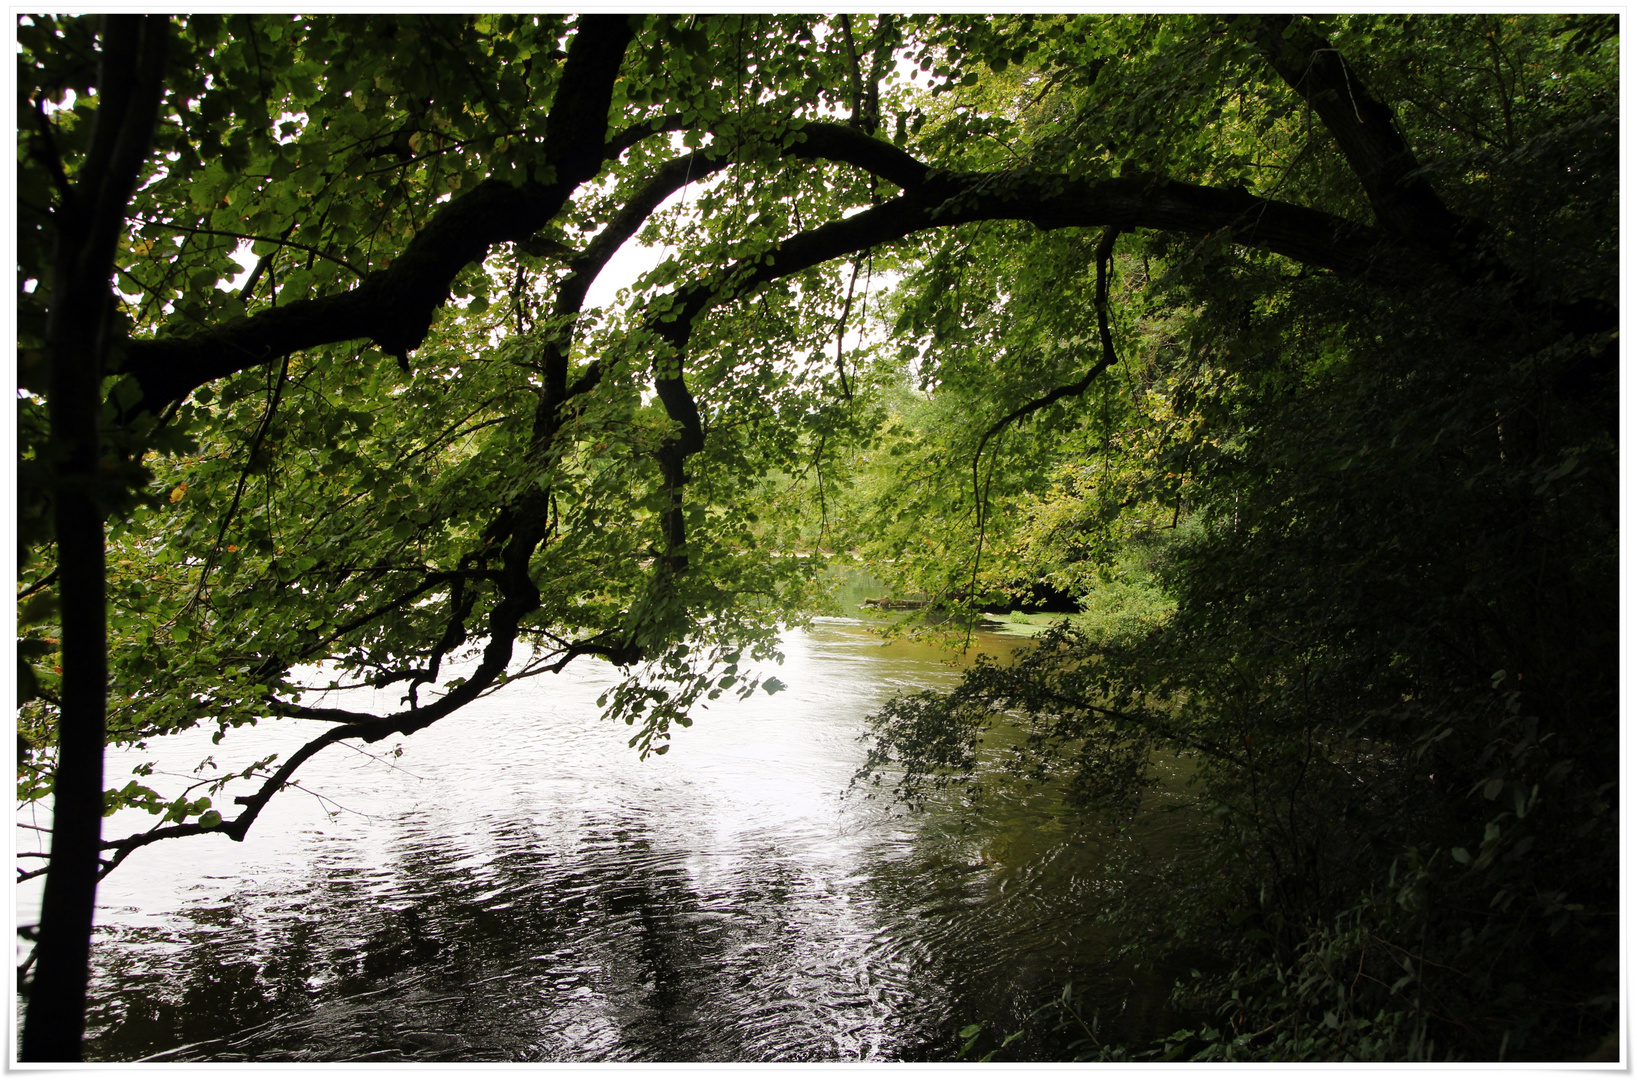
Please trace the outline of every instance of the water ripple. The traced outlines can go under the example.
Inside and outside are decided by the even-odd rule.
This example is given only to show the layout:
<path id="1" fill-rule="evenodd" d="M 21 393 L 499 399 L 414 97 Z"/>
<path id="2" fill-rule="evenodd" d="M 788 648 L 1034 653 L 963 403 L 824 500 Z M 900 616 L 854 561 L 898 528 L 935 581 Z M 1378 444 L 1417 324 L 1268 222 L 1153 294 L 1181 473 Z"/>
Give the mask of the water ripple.
<path id="1" fill-rule="evenodd" d="M 956 675 L 931 650 L 901 642 L 885 649 L 850 622 L 826 621 L 786 642 L 785 694 L 716 703 L 665 757 L 637 762 L 624 728 L 598 721 L 594 702 L 611 673 L 592 665 L 551 682 L 511 687 L 405 743 L 395 763 L 337 752 L 313 760 L 303 785 L 329 802 L 291 792 L 275 800 L 244 845 L 162 844 L 141 850 L 104 887 L 96 947 L 90 1051 L 99 1060 L 332 1061 L 799 1061 L 915 1059 L 949 1053 L 956 1028 L 977 1018 L 1010 1024 L 1077 970 L 1109 971 L 1114 944 L 1092 921 L 1110 838 L 1089 825 L 1066 828 L 1050 800 L 1005 799 L 962 817 L 952 807 L 912 816 L 882 799 L 845 798 L 865 715 L 896 690 L 949 684 Z M 308 735 L 298 726 L 251 731 L 249 753 L 286 752 Z M 186 734 L 158 749 L 186 769 L 203 756 Z"/>

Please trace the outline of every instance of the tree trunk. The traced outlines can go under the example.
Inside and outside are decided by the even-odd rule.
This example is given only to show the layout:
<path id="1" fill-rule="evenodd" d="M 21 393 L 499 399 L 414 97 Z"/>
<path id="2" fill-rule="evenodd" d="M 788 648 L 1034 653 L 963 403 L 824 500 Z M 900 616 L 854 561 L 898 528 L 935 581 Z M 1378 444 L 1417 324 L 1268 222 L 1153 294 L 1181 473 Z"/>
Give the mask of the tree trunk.
<path id="1" fill-rule="evenodd" d="M 43 895 L 36 968 L 24 1030 L 23 1061 L 80 1061 L 101 832 L 106 681 L 106 630 L 103 517 L 93 486 L 97 462 L 101 355 L 94 340 L 53 342 L 51 415 L 53 443 L 70 449 L 58 472 L 54 503 L 61 610 L 62 684 L 50 862 Z"/>
<path id="2" fill-rule="evenodd" d="M 101 18 L 98 82 L 99 104 L 88 155 L 72 188 L 62 188 L 53 216 L 56 232 L 46 340 L 51 366 L 49 388 L 54 520 L 61 613 L 62 682 L 50 860 L 44 888 L 36 967 L 22 1038 L 23 1061 L 81 1061 L 91 936 L 100 858 L 107 670 L 104 525 L 106 505 L 101 457 L 100 417 L 112 314 L 111 272 L 125 211 L 152 136 L 159 100 L 168 18 L 125 15 Z"/>

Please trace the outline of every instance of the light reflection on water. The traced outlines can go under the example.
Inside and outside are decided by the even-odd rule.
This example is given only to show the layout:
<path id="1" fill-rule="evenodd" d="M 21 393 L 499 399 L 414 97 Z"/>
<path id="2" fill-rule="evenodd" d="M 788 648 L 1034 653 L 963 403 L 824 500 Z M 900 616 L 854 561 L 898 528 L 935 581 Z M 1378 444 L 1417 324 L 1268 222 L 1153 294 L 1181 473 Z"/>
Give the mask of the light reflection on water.
<path id="1" fill-rule="evenodd" d="M 713 703 L 663 756 L 638 762 L 625 727 L 600 721 L 595 702 L 613 674 L 594 662 L 504 690 L 409 740 L 393 761 L 390 741 L 370 748 L 375 758 L 332 747 L 304 767 L 300 790 L 275 797 L 242 845 L 215 836 L 160 843 L 135 853 L 101 888 L 90 1053 L 101 1060 L 129 1060 L 166 1051 L 166 1060 L 881 1060 L 948 1056 L 962 1024 L 990 1018 L 999 1030 L 1070 978 L 1099 985 L 1111 1006 L 1133 1001 L 1127 1020 L 1133 1033 L 1164 1025 L 1163 986 L 1135 983 L 1111 961 L 1109 933 L 1093 924 L 1112 840 L 1105 828 L 1065 814 L 1048 795 L 996 795 L 965 816 L 948 807 L 917 814 L 845 790 L 860 760 L 864 717 L 894 692 L 952 683 L 957 675 L 932 648 L 905 643 L 883 646 L 852 620 L 823 620 L 786 640 L 782 694 Z M 205 732 L 109 760 L 111 784 L 142 759 L 185 773 L 214 751 Z M 322 725 L 274 722 L 232 734 L 245 758 L 294 749 Z M 128 812 L 108 822 L 108 837 L 148 827 L 153 819 Z M 1016 642 L 988 634 L 980 646 L 999 654 Z"/>

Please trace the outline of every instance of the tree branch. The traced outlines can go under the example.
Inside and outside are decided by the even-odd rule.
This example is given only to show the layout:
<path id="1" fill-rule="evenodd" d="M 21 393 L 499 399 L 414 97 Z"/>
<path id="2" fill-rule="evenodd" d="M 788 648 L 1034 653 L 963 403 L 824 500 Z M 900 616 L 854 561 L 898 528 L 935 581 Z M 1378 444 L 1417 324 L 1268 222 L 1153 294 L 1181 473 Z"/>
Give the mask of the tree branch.
<path id="1" fill-rule="evenodd" d="M 313 246 L 281 238 L 188 226 L 134 216 L 129 219 L 143 225 L 186 233 L 271 243 L 308 252 L 315 256 L 337 264 L 362 279 L 366 274 L 345 260 Z"/>
<path id="2" fill-rule="evenodd" d="M 1515 305 L 1532 318 L 1552 323 L 1579 335 L 1613 330 L 1618 324 L 1618 309 L 1594 299 L 1559 303 L 1542 298 L 1551 295 L 1532 278 L 1529 268 L 1509 265 L 1484 243 L 1488 224 L 1452 212 L 1432 188 L 1410 146 L 1399 131 L 1393 111 L 1375 96 L 1365 80 L 1337 49 L 1293 15 L 1253 16 L 1251 32 L 1276 72 L 1320 115 L 1360 182 L 1382 226 L 1405 246 L 1431 254 L 1467 285 L 1495 283 L 1512 287 Z"/>
<path id="3" fill-rule="evenodd" d="M 903 197 L 788 240 L 753 281 L 764 281 L 923 229 L 982 220 L 1029 220 L 1044 228 L 1105 225 L 1118 220 L 1139 227 L 1206 233 L 1233 227 L 1235 240 L 1346 274 L 1392 283 L 1421 283 L 1426 271 L 1402 245 L 1386 243 L 1388 235 L 1322 212 L 1252 196 L 1239 189 L 1217 189 L 1143 176 L 1091 182 L 1031 173 L 939 174 L 891 144 L 840 124 L 808 123 L 786 153 L 793 158 L 820 158 L 850 163 L 905 188 Z M 351 292 L 297 302 L 187 337 L 128 342 L 126 368 L 144 389 L 140 409 L 155 409 L 190 392 L 194 386 L 297 350 L 368 337 L 398 356 L 418 346 L 457 271 L 501 241 L 526 242 L 562 208 L 572 183 L 512 185 L 488 179 L 443 208 L 391 266 L 371 273 Z M 662 197 L 685 162 L 720 168 L 721 158 L 691 155 L 667 164 L 641 198 Z M 589 179 L 594 173 L 572 173 L 569 164 L 602 161 L 600 137 L 594 150 L 562 155 L 557 174 Z M 639 219 L 635 208 L 608 237 L 624 236 Z"/>
<path id="4" fill-rule="evenodd" d="M 1112 257 L 1113 243 L 1120 231 L 1117 226 L 1110 226 L 1105 231 L 1096 251 L 1097 279 L 1095 302 L 1102 353 L 1098 362 L 1078 381 L 1060 386 L 1016 409 L 991 425 L 983 434 L 974 461 L 974 469 L 987 441 L 1010 424 L 1063 398 L 1082 394 L 1097 376 L 1115 363 L 1117 359 L 1107 318 L 1107 295 L 1109 264 Z"/>
<path id="5" fill-rule="evenodd" d="M 247 446 L 246 455 L 230 504 L 222 519 L 215 539 L 200 573 L 199 581 L 192 597 L 184 606 L 183 612 L 199 603 L 207 588 L 209 577 L 216 564 L 225 535 L 238 511 L 247 483 L 256 463 L 256 457 L 275 418 L 289 371 L 289 358 L 285 357 L 270 392 L 264 415 Z"/>
<path id="6" fill-rule="evenodd" d="M 492 245 L 506 241 L 525 241 L 554 217 L 578 185 L 594 177 L 602 164 L 612 87 L 631 33 L 625 16 L 584 16 L 570 46 L 562 79 L 545 125 L 545 155 L 556 167 L 519 186 L 488 179 L 440 209 L 389 267 L 366 274 L 356 288 L 338 295 L 298 301 L 183 338 L 137 340 L 126 343 L 126 370 L 136 378 L 144 393 L 135 410 L 156 413 L 200 384 L 299 350 L 348 340 L 373 339 L 388 353 L 402 358 L 423 342 L 435 311 L 447 298 L 449 286 L 462 267 L 482 259 Z"/>
<path id="7" fill-rule="evenodd" d="M 43 99 L 35 98 L 33 114 L 36 127 L 35 136 L 30 141 L 33 154 L 47 169 L 66 207 L 71 207 L 74 199 L 74 190 L 66 176 L 56 142 L 54 127 L 44 110 Z"/>
<path id="8" fill-rule="evenodd" d="M 1253 24 L 1256 41 L 1278 74 L 1317 112 L 1358 178 L 1381 224 L 1405 241 L 1446 255 L 1473 241 L 1482 230 L 1481 224 L 1452 213 L 1423 176 L 1416 175 L 1421 164 L 1399 131 L 1392 110 L 1376 97 L 1366 82 L 1339 51 L 1297 17 L 1283 14 L 1258 17 Z"/>

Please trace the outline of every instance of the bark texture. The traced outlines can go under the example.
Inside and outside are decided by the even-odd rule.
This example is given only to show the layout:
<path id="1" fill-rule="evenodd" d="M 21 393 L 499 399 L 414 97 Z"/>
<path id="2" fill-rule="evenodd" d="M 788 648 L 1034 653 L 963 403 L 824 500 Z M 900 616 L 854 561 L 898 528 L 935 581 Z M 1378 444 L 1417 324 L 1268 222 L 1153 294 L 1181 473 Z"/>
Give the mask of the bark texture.
<path id="1" fill-rule="evenodd" d="M 101 92 L 88 155 L 75 184 L 59 192 L 47 343 L 51 363 L 49 411 L 54 461 L 52 493 L 61 615 L 62 682 L 57 770 L 54 779 L 52 840 L 38 936 L 36 973 L 29 994 L 20 1055 L 26 1061 L 80 1061 L 101 837 L 107 675 L 103 480 L 101 474 L 101 383 L 109 346 L 113 259 L 127 204 L 153 134 L 170 23 L 165 16 L 104 16 L 98 86 Z"/>

